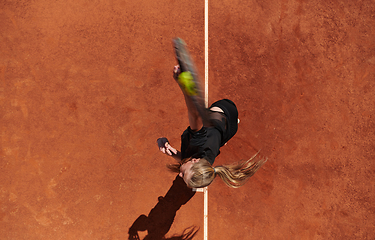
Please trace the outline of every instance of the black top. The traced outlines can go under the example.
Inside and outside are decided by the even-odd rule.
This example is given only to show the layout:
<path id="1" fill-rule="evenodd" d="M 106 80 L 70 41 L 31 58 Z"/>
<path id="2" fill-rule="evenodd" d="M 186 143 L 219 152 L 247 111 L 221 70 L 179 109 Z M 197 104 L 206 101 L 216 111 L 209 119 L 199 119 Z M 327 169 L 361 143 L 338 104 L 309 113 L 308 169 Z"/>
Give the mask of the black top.
<path id="1" fill-rule="evenodd" d="M 181 155 L 182 159 L 193 157 L 196 158 L 204 158 L 209 161 L 211 165 L 214 163 L 215 159 L 220 153 L 220 147 L 224 145 L 228 140 L 234 136 L 237 131 L 237 123 L 238 114 L 237 109 L 234 103 L 228 99 L 224 99 L 213 103 L 210 108 L 216 106 L 222 109 L 225 113 L 210 111 L 209 115 L 212 125 L 208 127 L 204 126 L 199 131 L 195 132 L 189 127 L 185 130 L 181 136 Z"/>
<path id="2" fill-rule="evenodd" d="M 214 163 L 215 158 L 219 155 L 220 151 L 219 151 L 221 144 L 221 134 L 216 128 L 210 127 L 204 127 L 200 130 L 194 133 L 189 126 L 184 132 L 181 137 L 181 147 L 182 159 L 193 157 L 196 158 L 205 158 L 209 161 L 211 165 Z"/>

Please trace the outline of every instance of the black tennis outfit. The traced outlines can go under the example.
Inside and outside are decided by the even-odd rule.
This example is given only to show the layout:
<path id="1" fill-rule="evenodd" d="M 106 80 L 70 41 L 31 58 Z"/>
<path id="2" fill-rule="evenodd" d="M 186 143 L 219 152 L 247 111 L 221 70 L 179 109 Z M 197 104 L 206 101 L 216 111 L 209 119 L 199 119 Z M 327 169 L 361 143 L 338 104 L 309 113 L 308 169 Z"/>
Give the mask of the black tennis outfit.
<path id="1" fill-rule="evenodd" d="M 218 107 L 224 111 L 224 113 L 211 111 L 209 113 L 211 122 L 211 126 L 203 126 L 200 130 L 195 132 L 189 127 L 185 130 L 181 136 L 181 149 L 182 159 L 193 157 L 196 158 L 204 158 L 208 160 L 212 166 L 215 160 L 215 159 L 220 153 L 220 147 L 230 140 L 236 133 L 238 128 L 238 113 L 236 105 L 231 100 L 223 99 L 212 104 L 209 108 Z"/>

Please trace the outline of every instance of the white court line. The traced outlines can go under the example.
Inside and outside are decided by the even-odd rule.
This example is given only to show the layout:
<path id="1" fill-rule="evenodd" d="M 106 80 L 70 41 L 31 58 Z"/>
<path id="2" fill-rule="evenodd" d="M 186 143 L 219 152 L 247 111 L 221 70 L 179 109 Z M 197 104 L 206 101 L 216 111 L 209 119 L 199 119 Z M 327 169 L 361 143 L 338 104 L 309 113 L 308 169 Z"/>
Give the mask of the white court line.
<path id="1" fill-rule="evenodd" d="M 208 187 L 205 187 L 204 190 L 204 240 L 208 240 Z"/>
<path id="2" fill-rule="evenodd" d="M 208 0 L 205 0 L 205 105 L 207 109 L 208 107 Z M 204 240 L 208 240 L 208 187 L 205 187 L 204 190 Z"/>
<path id="3" fill-rule="evenodd" d="M 208 106 L 208 0 L 205 0 L 205 103 L 206 109 Z"/>

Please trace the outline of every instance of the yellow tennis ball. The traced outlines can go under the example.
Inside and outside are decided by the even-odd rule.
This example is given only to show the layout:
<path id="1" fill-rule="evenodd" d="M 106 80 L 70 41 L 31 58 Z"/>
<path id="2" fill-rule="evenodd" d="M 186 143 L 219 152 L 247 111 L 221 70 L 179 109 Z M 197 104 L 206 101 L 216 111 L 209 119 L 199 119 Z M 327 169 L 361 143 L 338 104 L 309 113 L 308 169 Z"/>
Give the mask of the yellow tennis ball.
<path id="1" fill-rule="evenodd" d="M 180 85 L 183 89 L 189 96 L 193 96 L 198 94 L 197 91 L 196 85 L 193 78 L 192 74 L 189 72 L 183 72 L 179 75 L 178 80 L 178 81 Z"/>

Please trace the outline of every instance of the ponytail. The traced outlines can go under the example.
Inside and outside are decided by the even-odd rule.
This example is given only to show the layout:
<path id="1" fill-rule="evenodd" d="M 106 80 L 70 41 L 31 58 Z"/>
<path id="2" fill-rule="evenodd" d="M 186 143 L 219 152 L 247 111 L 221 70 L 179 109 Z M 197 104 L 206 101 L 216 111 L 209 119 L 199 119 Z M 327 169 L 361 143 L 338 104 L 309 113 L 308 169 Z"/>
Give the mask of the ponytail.
<path id="1" fill-rule="evenodd" d="M 257 170 L 267 161 L 267 158 L 262 158 L 258 157 L 258 152 L 248 160 L 237 164 L 218 166 L 213 168 L 209 162 L 206 159 L 202 158 L 197 162 L 192 165 L 191 170 L 193 171 L 193 175 L 187 185 L 192 188 L 200 188 L 205 187 L 212 183 L 217 174 L 223 181 L 226 185 L 233 188 L 237 188 L 243 186 L 250 177 L 254 175 Z M 181 161 L 180 163 L 166 166 L 173 172 L 179 173 L 181 165 L 191 160 L 193 158 L 188 158 Z"/>
<path id="2" fill-rule="evenodd" d="M 237 164 L 228 165 L 220 166 L 215 167 L 215 171 L 218 176 L 222 179 L 227 186 L 234 188 L 238 188 L 244 185 L 249 178 L 254 175 L 257 170 L 267 161 L 267 158 L 261 158 L 257 157 L 258 153 L 256 154 L 248 160 L 244 162 Z"/>

